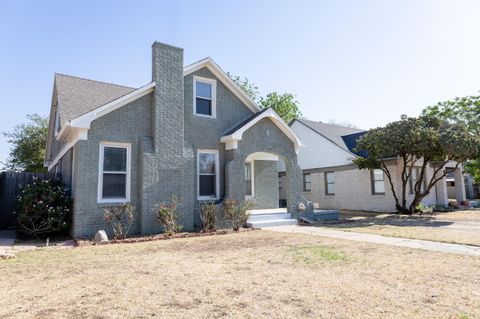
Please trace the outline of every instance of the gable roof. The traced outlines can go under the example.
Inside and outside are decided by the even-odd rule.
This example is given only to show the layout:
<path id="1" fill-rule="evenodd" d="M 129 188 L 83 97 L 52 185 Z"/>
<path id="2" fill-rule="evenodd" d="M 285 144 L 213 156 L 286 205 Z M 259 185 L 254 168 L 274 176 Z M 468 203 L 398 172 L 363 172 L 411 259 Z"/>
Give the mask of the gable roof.
<path id="1" fill-rule="evenodd" d="M 55 76 L 55 86 L 57 94 L 57 108 L 60 118 L 60 123 L 64 123 L 96 109 L 135 90 L 135 88 L 103 82 L 86 79 L 57 73 Z"/>
<path id="2" fill-rule="evenodd" d="M 349 148 L 342 137 L 343 136 L 358 133 L 365 132 L 365 130 L 355 128 L 340 126 L 341 125 L 330 124 L 303 119 L 297 119 L 298 122 L 309 128 L 315 132 L 328 140 L 342 149 L 348 152 L 353 153 Z"/>
<path id="3" fill-rule="evenodd" d="M 238 148 L 238 141 L 242 140 L 243 133 L 253 126 L 261 120 L 265 118 L 269 118 L 294 144 L 296 153 L 302 144 L 299 139 L 293 131 L 283 120 L 272 108 L 268 108 L 251 116 L 230 130 L 221 137 L 221 142 L 226 144 L 226 150 L 229 150 Z"/>
<path id="4" fill-rule="evenodd" d="M 244 120 L 236 125 L 232 128 L 223 134 L 225 136 L 231 135 L 232 134 L 248 123 L 253 120 L 257 117 L 262 115 L 262 114 L 268 110 L 268 108 L 256 113 L 255 113 L 248 117 Z"/>
<path id="5" fill-rule="evenodd" d="M 191 74 L 199 69 L 206 68 L 212 72 L 229 90 L 233 92 L 236 97 L 240 99 L 252 112 L 258 112 L 262 109 L 253 101 L 251 97 L 242 90 L 223 70 L 219 65 L 214 62 L 212 58 L 208 57 L 206 58 L 184 67 L 183 75 L 185 76 Z"/>

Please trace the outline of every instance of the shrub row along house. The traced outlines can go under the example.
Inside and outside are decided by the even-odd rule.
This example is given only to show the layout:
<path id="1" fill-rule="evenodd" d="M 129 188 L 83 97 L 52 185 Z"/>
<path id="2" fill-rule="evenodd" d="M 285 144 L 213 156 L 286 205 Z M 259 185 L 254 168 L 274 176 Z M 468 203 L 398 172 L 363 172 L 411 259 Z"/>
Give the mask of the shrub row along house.
<path id="1" fill-rule="evenodd" d="M 351 162 L 355 157 L 367 155 L 356 151 L 356 143 L 360 137 L 366 133 L 364 130 L 302 119 L 298 119 L 291 124 L 291 128 L 300 139 L 304 145 L 299 152 L 298 161 L 303 170 L 303 193 L 308 200 L 314 203 L 314 207 L 324 209 L 342 209 L 392 212 L 396 210 L 395 204 L 390 185 L 381 169 L 371 170 L 360 170 Z M 440 181 L 436 183 L 433 189 L 421 202 L 425 205 L 448 205 L 448 199 L 455 199 L 459 204 L 474 195 L 471 179 L 463 173 L 463 166 L 455 168 L 455 163 L 447 163 L 446 168 L 450 173 Z M 401 162 L 395 157 L 389 160 L 390 171 L 396 173 L 391 177 L 398 195 L 400 193 L 401 183 Z M 418 179 L 420 167 L 414 167 L 411 177 L 408 182 L 408 188 L 407 201 L 413 201 L 413 187 Z M 422 190 L 433 173 L 433 167 L 428 166 L 426 172 L 425 179 L 422 183 Z M 281 198 L 286 195 L 281 189 Z"/>
<path id="2" fill-rule="evenodd" d="M 129 202 L 136 207 L 136 219 L 131 232 L 145 234 L 161 232 L 154 210 L 159 203 L 168 201 L 174 195 L 181 199 L 180 218 L 185 230 L 192 230 L 200 225 L 199 206 L 203 201 L 215 201 L 220 204 L 225 197 L 241 200 L 252 196 L 251 181 L 255 181 L 255 201 L 259 209 L 278 208 L 278 162 L 280 158 L 286 166 L 286 197 L 289 212 L 296 212 L 298 207 L 309 206 L 302 193 L 302 171 L 296 160 L 301 142 L 289 126 L 271 109 L 261 110 L 225 73 L 212 59 L 208 58 L 188 66 L 183 67 L 183 49 L 155 42 L 152 47 L 152 82 L 138 89 L 59 74 L 55 76 L 45 163 L 49 171 L 60 172 L 65 183 L 70 186 L 74 202 L 72 232 L 73 237 L 90 237 L 99 229 L 106 228 L 102 212 L 103 207 Z M 250 180 L 245 179 L 246 172 L 250 172 Z"/>

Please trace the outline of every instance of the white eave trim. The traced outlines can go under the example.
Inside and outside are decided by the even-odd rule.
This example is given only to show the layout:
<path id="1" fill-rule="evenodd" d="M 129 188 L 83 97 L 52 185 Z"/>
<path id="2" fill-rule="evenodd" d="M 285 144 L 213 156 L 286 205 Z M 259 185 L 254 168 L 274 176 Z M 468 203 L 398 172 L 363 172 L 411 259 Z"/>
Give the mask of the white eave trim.
<path id="1" fill-rule="evenodd" d="M 76 128 L 78 129 L 73 129 L 69 131 L 66 142 L 60 151 L 57 155 L 52 161 L 48 162 L 45 163 L 45 165 L 48 169 L 48 171 L 52 170 L 52 169 L 58 162 L 70 149 L 74 147 L 76 143 L 80 140 L 87 140 L 88 136 L 88 129 L 82 129 Z"/>
<path id="2" fill-rule="evenodd" d="M 210 57 L 204 59 L 185 67 L 183 71 L 183 76 L 186 76 L 194 72 L 203 68 L 209 69 L 228 89 L 234 93 L 236 97 L 240 99 L 251 111 L 255 112 L 261 111 L 261 108 L 252 100 L 250 96 L 243 91 Z"/>
<path id="3" fill-rule="evenodd" d="M 89 129 L 92 121 L 117 109 L 147 94 L 153 92 L 156 82 L 152 82 L 144 86 L 106 104 L 98 108 L 80 116 L 66 123 L 70 126 L 74 128 L 84 128 Z"/>
<path id="4" fill-rule="evenodd" d="M 242 140 L 243 133 L 249 129 L 261 120 L 265 118 L 270 118 L 275 125 L 280 128 L 283 133 L 294 143 L 296 153 L 298 154 L 299 147 L 303 146 L 300 140 L 293 131 L 281 118 L 273 109 L 269 109 L 260 115 L 256 117 L 233 133 L 229 135 L 221 137 L 221 142 L 226 144 L 226 150 L 229 150 L 238 148 L 238 141 Z"/>

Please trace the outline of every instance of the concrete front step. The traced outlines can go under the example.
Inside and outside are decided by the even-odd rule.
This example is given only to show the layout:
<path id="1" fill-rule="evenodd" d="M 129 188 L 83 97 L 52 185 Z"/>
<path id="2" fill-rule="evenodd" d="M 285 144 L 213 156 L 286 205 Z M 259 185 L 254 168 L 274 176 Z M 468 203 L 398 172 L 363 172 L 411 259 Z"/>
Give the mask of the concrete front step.
<path id="1" fill-rule="evenodd" d="M 256 228 L 274 227 L 279 226 L 297 225 L 297 220 L 295 219 L 273 219 L 271 220 L 259 221 L 253 222 L 249 220 L 248 224 L 253 227 Z"/>
<path id="2" fill-rule="evenodd" d="M 249 222 L 257 222 L 275 220 L 287 219 L 291 219 L 291 214 L 289 213 L 272 213 L 260 214 L 256 213 L 258 214 L 252 214 L 249 220 Z"/>

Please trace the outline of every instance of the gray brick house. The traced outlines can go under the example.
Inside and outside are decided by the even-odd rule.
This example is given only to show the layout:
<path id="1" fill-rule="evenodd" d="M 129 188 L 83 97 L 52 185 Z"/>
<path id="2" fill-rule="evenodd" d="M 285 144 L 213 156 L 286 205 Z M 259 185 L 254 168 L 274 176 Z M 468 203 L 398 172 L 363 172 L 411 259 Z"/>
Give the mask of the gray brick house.
<path id="1" fill-rule="evenodd" d="M 61 172 L 63 179 L 70 188 L 74 203 L 72 233 L 73 237 L 90 237 L 99 229 L 106 229 L 103 219 L 102 207 L 131 202 L 136 208 L 137 215 L 132 232 L 144 234 L 162 232 L 153 209 L 161 202 L 168 202 L 173 194 L 181 198 L 180 217 L 185 230 L 192 230 L 200 226 L 199 209 L 201 201 L 214 201 L 220 206 L 224 198 L 253 199 L 259 209 L 277 208 L 279 195 L 277 162 L 280 158 L 286 166 L 287 177 L 283 184 L 289 212 L 295 212 L 300 203 L 308 204 L 302 194 L 302 172 L 297 163 L 297 153 L 301 143 L 291 129 L 272 109 L 262 110 L 232 81 L 212 59 L 206 58 L 184 68 L 182 49 L 156 42 L 152 45 L 152 82 L 138 89 L 59 74 L 55 75 L 45 162 L 49 171 Z"/>

